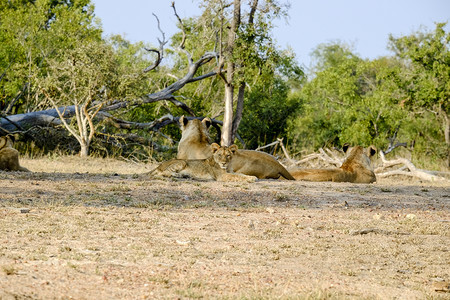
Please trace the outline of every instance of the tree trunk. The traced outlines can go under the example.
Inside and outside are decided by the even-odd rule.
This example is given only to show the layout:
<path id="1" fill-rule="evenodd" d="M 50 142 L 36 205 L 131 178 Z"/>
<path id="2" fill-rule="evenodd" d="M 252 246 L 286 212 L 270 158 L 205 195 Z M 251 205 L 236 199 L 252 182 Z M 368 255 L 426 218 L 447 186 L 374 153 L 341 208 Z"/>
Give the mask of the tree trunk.
<path id="1" fill-rule="evenodd" d="M 89 155 L 89 143 L 80 143 L 81 147 L 80 153 L 80 157 L 88 157 Z"/>
<path id="2" fill-rule="evenodd" d="M 233 141 L 232 136 L 233 114 L 233 100 L 234 88 L 233 84 L 227 84 L 229 83 L 225 84 L 225 98 L 224 117 L 222 130 L 222 134 L 221 145 L 224 146 L 229 146 L 231 145 Z"/>
<path id="3" fill-rule="evenodd" d="M 242 119 L 244 104 L 244 102 L 245 82 L 242 82 L 239 87 L 238 92 L 237 102 L 235 116 L 233 122 L 231 141 L 234 141 L 237 134 L 237 132 L 240 122 Z"/>
<path id="4" fill-rule="evenodd" d="M 450 119 L 448 115 L 447 115 L 445 111 L 443 111 L 442 114 L 444 118 L 444 130 L 445 140 L 447 147 L 447 168 L 450 168 Z"/>
<path id="5" fill-rule="evenodd" d="M 233 53 L 235 45 L 236 34 L 240 24 L 240 0 L 234 0 L 234 10 L 233 19 L 230 30 L 228 36 L 228 40 L 226 50 L 227 76 L 225 86 L 225 96 L 224 103 L 225 101 L 224 114 L 224 122 L 222 130 L 222 134 L 221 143 L 222 146 L 230 146 L 233 142 L 232 136 L 233 128 L 233 107 L 234 85 L 233 81 L 234 77 L 235 68 L 235 64 L 233 60 Z"/>

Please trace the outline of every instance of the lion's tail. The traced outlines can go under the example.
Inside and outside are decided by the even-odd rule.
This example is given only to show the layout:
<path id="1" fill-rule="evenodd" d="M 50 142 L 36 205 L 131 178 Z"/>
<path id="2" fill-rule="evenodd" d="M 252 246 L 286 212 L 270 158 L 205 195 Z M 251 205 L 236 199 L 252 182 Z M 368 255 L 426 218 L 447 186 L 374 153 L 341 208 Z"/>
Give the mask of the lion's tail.
<path id="1" fill-rule="evenodd" d="M 290 171 L 288 171 L 283 167 L 280 173 L 280 175 L 284 177 L 285 179 L 290 180 L 295 180 L 295 178 L 291 175 L 292 174 L 288 172 Z"/>

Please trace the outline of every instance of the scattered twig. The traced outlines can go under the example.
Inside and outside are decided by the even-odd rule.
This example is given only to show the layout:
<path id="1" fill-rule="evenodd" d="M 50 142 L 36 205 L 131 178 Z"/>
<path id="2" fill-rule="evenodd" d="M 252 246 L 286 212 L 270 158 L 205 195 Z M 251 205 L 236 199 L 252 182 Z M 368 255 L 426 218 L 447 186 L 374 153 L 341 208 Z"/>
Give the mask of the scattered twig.
<path id="1" fill-rule="evenodd" d="M 366 228 L 364 229 L 358 230 L 354 230 L 350 231 L 350 235 L 362 235 L 371 233 L 389 235 L 408 235 L 411 233 L 396 232 L 384 230 L 376 228 Z"/>

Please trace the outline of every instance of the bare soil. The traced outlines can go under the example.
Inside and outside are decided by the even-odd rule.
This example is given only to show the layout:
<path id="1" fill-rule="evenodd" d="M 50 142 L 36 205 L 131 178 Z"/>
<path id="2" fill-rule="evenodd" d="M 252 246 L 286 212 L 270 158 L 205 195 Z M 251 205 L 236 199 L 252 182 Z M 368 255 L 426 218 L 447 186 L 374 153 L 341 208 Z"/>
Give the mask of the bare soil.
<path id="1" fill-rule="evenodd" d="M 155 166 L 102 159 L 81 160 L 77 156 L 21 160 L 22 165 L 34 173 L 0 172 L 0 299 L 186 299 L 197 298 L 242 299 L 449 299 L 450 263 L 450 182 L 429 183 L 397 178 L 384 179 L 374 184 L 316 183 L 280 180 L 261 180 L 254 183 L 203 182 L 187 180 L 154 180 L 143 174 Z"/>

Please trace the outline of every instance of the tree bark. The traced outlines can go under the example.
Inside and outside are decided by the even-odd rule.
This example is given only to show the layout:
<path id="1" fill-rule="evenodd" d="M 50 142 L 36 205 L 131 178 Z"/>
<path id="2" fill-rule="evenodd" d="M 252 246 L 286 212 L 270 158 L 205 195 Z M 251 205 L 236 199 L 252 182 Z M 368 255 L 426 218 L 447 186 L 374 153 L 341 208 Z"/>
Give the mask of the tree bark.
<path id="1" fill-rule="evenodd" d="M 447 147 L 447 152 L 448 150 L 447 157 L 447 168 L 450 168 L 450 119 L 446 112 L 442 112 L 442 114 L 444 118 L 444 130 L 445 140 Z"/>
<path id="2" fill-rule="evenodd" d="M 238 90 L 238 94 L 236 108 L 235 116 L 233 121 L 232 132 L 231 140 L 234 141 L 236 136 L 239 125 L 242 119 L 244 104 L 244 102 L 245 82 L 242 82 L 239 87 Z"/>
<path id="3" fill-rule="evenodd" d="M 233 121 L 232 128 L 231 139 L 232 143 L 235 140 L 240 123 L 242 119 L 243 112 L 244 106 L 244 99 L 246 83 L 243 81 L 239 84 L 237 100 L 235 115 Z M 250 11 L 248 22 L 249 26 L 253 27 L 254 21 L 254 17 L 257 9 L 258 3 L 259 0 L 253 0 Z M 240 71 L 242 77 L 244 76 L 244 72 L 242 68 Z"/>
<path id="4" fill-rule="evenodd" d="M 80 157 L 88 157 L 89 155 L 89 144 L 85 143 L 80 143 L 81 149 L 79 153 L 80 153 Z"/>
<path id="5" fill-rule="evenodd" d="M 230 146 L 233 142 L 232 135 L 233 137 L 233 108 L 234 86 L 233 82 L 235 69 L 235 64 L 233 60 L 233 53 L 235 46 L 235 42 L 238 29 L 240 25 L 240 11 L 241 5 L 240 0 L 234 0 L 234 7 L 233 18 L 228 36 L 227 46 L 225 52 L 227 64 L 227 73 L 225 85 L 224 124 L 222 130 L 221 146 Z"/>

